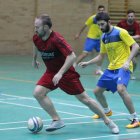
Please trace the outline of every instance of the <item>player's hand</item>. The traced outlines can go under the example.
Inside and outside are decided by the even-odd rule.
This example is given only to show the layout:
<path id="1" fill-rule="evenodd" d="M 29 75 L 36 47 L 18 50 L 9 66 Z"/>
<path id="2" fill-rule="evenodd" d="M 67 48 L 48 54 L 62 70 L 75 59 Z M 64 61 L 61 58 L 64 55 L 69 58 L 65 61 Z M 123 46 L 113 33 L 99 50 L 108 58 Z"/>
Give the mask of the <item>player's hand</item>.
<path id="1" fill-rule="evenodd" d="M 130 65 L 130 64 L 127 60 L 122 67 L 126 70 L 128 70 Z"/>
<path id="2" fill-rule="evenodd" d="M 87 66 L 88 64 L 88 62 L 81 62 L 77 65 L 83 68 Z"/>
<path id="3" fill-rule="evenodd" d="M 76 40 L 79 39 L 80 35 L 78 34 L 76 34 L 74 39 Z"/>
<path id="4" fill-rule="evenodd" d="M 33 60 L 32 65 L 35 69 L 39 69 L 40 63 L 38 61 L 34 61 Z"/>
<path id="5" fill-rule="evenodd" d="M 53 77 L 53 79 L 52 80 L 55 86 L 57 85 L 62 77 L 62 75 L 58 73 Z"/>

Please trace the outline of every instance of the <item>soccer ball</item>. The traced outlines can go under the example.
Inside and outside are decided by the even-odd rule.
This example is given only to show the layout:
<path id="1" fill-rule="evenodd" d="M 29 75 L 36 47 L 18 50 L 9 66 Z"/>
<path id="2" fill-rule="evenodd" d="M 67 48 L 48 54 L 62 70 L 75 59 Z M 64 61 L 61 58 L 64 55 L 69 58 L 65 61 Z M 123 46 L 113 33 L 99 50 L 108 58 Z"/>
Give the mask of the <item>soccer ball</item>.
<path id="1" fill-rule="evenodd" d="M 37 117 L 31 117 L 33 118 L 29 118 L 28 123 L 27 121 L 28 129 L 33 133 L 37 133 L 41 131 L 43 127 L 43 122 L 41 118 Z"/>

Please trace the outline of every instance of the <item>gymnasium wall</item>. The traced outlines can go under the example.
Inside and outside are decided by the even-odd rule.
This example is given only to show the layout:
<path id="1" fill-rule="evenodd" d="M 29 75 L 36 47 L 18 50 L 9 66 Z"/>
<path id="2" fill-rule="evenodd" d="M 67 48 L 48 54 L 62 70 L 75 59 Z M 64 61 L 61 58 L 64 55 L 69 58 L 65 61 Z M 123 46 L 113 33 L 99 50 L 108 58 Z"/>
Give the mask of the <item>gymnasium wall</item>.
<path id="1" fill-rule="evenodd" d="M 80 39 L 80 40 L 75 41 L 74 38 L 75 35 L 80 29 L 84 24 L 85 20 L 91 15 L 96 12 L 98 5 L 101 4 L 105 5 L 107 8 L 107 0 L 7 0 L 3 1 L 1 0 L 0 3 L 0 54 L 12 55 L 28 55 L 32 54 L 32 36 L 34 32 L 34 27 L 33 25 L 35 16 L 40 14 L 43 13 L 47 13 L 51 16 L 53 24 L 53 30 L 60 32 L 65 38 L 68 42 L 73 48 L 77 55 L 78 54 L 82 51 L 84 40 L 85 39 L 87 30 L 85 30 Z"/>

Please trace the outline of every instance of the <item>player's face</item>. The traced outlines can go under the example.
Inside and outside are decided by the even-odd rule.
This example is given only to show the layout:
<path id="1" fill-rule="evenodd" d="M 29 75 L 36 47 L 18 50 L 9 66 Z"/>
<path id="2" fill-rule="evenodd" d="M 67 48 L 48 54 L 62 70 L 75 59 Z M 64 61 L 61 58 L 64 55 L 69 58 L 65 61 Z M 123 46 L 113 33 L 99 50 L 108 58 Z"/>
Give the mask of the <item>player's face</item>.
<path id="1" fill-rule="evenodd" d="M 45 36 L 46 32 L 44 29 L 44 27 L 41 20 L 39 19 L 35 19 L 35 24 L 34 22 L 35 30 L 35 31 L 40 38 L 41 36 L 41 38 Z"/>
<path id="2" fill-rule="evenodd" d="M 102 13 L 106 10 L 103 8 L 99 8 L 98 11 L 98 13 Z"/>
<path id="3" fill-rule="evenodd" d="M 101 31 L 105 33 L 109 32 L 110 28 L 110 23 L 105 21 L 106 20 L 101 20 L 97 22 L 98 26 L 100 27 Z"/>
<path id="4" fill-rule="evenodd" d="M 133 13 L 129 13 L 127 16 L 127 20 L 129 23 L 133 23 L 135 19 L 135 14 Z"/>

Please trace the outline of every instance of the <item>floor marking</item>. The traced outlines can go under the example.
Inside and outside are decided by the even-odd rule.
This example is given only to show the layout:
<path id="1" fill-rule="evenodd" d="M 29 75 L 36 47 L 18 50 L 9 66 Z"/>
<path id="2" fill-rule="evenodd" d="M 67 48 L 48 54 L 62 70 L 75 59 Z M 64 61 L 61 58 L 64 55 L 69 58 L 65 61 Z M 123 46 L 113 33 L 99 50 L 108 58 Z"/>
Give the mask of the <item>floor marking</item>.
<path id="1" fill-rule="evenodd" d="M 13 105 L 24 107 L 33 108 L 43 110 L 41 107 L 37 107 L 28 105 L 21 104 L 9 102 L 0 101 L 0 103 L 8 104 Z M 82 116 L 80 117 L 84 116 L 83 117 L 87 115 L 83 115 L 72 113 L 66 112 L 57 110 L 57 112 L 65 114 L 73 115 L 78 116 Z"/>
<path id="2" fill-rule="evenodd" d="M 116 134 L 112 135 L 103 136 L 91 137 L 81 138 L 69 139 L 66 140 L 86 140 L 89 139 L 87 140 L 94 139 L 106 138 L 109 137 L 107 138 L 112 137 L 117 137 L 122 136 L 135 135 L 140 134 L 140 132 L 136 132 L 134 133 L 126 133 L 120 134 L 114 135 Z"/>

